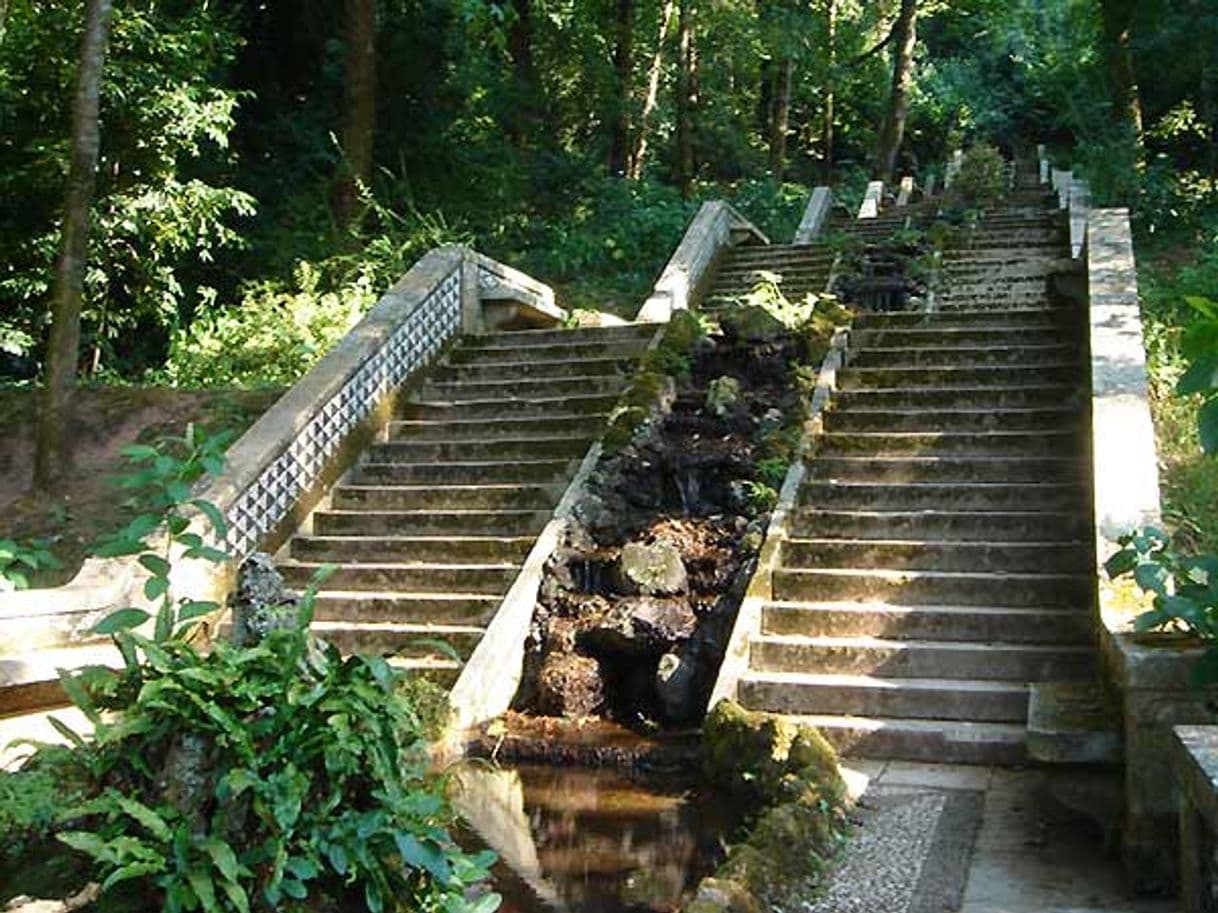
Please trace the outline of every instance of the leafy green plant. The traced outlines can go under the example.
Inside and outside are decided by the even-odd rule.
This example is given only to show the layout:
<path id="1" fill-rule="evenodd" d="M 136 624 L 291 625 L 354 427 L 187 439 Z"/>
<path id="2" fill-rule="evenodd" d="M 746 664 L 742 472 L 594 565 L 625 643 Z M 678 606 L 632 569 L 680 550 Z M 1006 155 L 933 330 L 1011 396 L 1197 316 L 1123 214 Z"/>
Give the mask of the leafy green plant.
<path id="1" fill-rule="evenodd" d="M 1218 302 L 1200 296 L 1189 296 L 1185 299 L 1195 313 L 1195 317 L 1181 337 L 1181 351 L 1188 364 L 1188 369 L 1177 383 L 1176 392 L 1181 395 L 1200 395 L 1202 400 L 1197 419 L 1201 446 L 1208 455 L 1218 453 Z"/>
<path id="2" fill-rule="evenodd" d="M 780 489 L 785 479 L 788 467 L 788 460 L 781 457 L 772 457 L 758 461 L 755 468 L 756 481 L 776 491 Z"/>
<path id="3" fill-rule="evenodd" d="M 62 815 L 81 823 L 57 836 L 63 843 L 93 860 L 105 897 L 123 896 L 138 909 L 216 913 L 307 909 L 323 898 L 380 911 L 415 910 L 440 913 L 492 913 L 500 900 L 494 893 L 470 894 L 486 877 L 494 854 L 466 854 L 446 830 L 453 817 L 445 798 L 443 778 L 430 775 L 426 736 L 435 726 L 434 694 L 411 685 L 381 657 L 344 657 L 310 635 L 316 579 L 285 626 L 272 627 L 255 645 L 215 642 L 205 652 L 190 641 L 197 619 L 215 608 L 214 604 L 174 599 L 169 587 L 168 545 L 182 547 L 184 558 L 212 562 L 226 557 L 190 529 L 190 510 L 200 511 L 222 538 L 224 521 L 215 507 L 190 496 L 192 482 L 221 468 L 222 440 L 189 434 L 161 448 L 130 448 L 127 455 L 143 468 L 123 480 L 147 509 L 101 548 L 108 555 L 136 554 L 150 573 L 144 594 L 160 603 L 150 635 L 140 630 L 153 616 L 137 607 L 118 609 L 94 628 L 112 636 L 124 660 L 121 669 L 95 668 L 61 676 L 65 691 L 94 727 L 90 741 L 56 721 L 93 783 L 86 800 Z M 156 548 L 148 541 L 162 529 L 169 544 Z"/>
<path id="4" fill-rule="evenodd" d="M 1152 609 L 1135 618 L 1135 630 L 1146 631 L 1161 629 L 1186 631 L 1200 639 L 1208 649 L 1192 672 L 1198 685 L 1218 682 L 1218 555 L 1182 556 L 1172 546 L 1168 535 L 1154 527 L 1147 527 L 1125 535 L 1119 541 L 1123 548 L 1108 559 L 1104 568 L 1113 579 L 1131 575 L 1141 589 L 1153 595 Z"/>
<path id="5" fill-rule="evenodd" d="M 747 507 L 753 515 L 764 513 L 771 510 L 778 504 L 778 493 L 776 489 L 761 481 L 747 479 L 744 483 L 744 490 Z"/>
<path id="6" fill-rule="evenodd" d="M 5 538 L 0 540 L 0 592 L 30 588 L 31 582 L 31 574 L 46 570 L 58 569 L 61 565 L 50 550 L 45 540 L 37 540 L 26 543 L 19 542 L 13 539 Z"/>
<path id="7" fill-rule="evenodd" d="M 974 204 L 984 204 L 995 200 L 1005 192 L 1007 187 L 1007 165 L 1000 152 L 993 146 L 981 144 L 972 147 L 966 151 L 951 189 L 953 194 L 964 200 Z"/>

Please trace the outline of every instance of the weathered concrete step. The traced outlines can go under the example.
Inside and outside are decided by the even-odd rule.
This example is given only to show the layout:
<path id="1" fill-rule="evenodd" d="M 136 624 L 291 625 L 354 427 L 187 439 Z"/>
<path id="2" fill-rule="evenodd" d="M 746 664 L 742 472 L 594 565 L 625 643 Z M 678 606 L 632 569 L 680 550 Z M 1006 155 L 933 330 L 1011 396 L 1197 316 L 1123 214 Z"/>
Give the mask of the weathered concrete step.
<path id="1" fill-rule="evenodd" d="M 862 408 L 832 409 L 825 415 L 824 426 L 831 432 L 872 431 L 1013 431 L 1067 429 L 1078 423 L 1080 416 L 1080 407 L 1045 406 L 1040 407 L 966 408 L 914 408 L 866 409 Z"/>
<path id="2" fill-rule="evenodd" d="M 790 538 L 782 543 L 782 564 L 791 568 L 839 568 L 981 572 L 1076 573 L 1087 570 L 1095 552 L 1086 542 L 1063 540 L 1046 529 L 1046 541 L 1011 541 L 903 539 Z"/>
<path id="3" fill-rule="evenodd" d="M 991 409 L 1078 405 L 1083 404 L 1085 395 L 1080 384 L 1031 384 L 1022 386 L 920 387 L 862 389 L 836 392 L 834 396 L 835 407 L 844 410 L 855 409 L 960 408 Z"/>
<path id="4" fill-rule="evenodd" d="M 461 345 L 450 353 L 448 360 L 449 365 L 476 366 L 491 364 L 543 363 L 588 359 L 598 360 L 637 357 L 643 350 L 645 343 L 637 340 L 583 343 L 574 340 L 565 343 L 537 344 L 512 347 L 495 346 L 482 348 L 469 344 Z"/>
<path id="5" fill-rule="evenodd" d="M 784 601 L 818 600 L 831 601 L 881 601 L 907 605 L 943 604 L 948 605 L 968 605 L 985 604 L 997 606 L 1067 608 L 1090 604 L 1094 597 L 1094 574 L 949 572 L 872 569 L 791 568 L 781 567 L 774 570 L 774 597 Z"/>
<path id="6" fill-rule="evenodd" d="M 790 280 L 806 279 L 827 275 L 832 265 L 832 260 L 806 264 L 763 264 L 755 266 L 743 266 L 723 265 L 715 272 L 715 287 L 725 284 L 738 284 L 744 282 L 753 282 L 773 277 L 780 285 Z"/>
<path id="7" fill-rule="evenodd" d="M 763 635 L 750 641 L 750 668 L 778 672 L 814 671 L 821 674 L 1027 682 L 1078 679 L 1095 674 L 1097 651 L 1093 646 L 1034 644 L 972 643 L 954 641 L 902 640 L 841 636 Z"/>
<path id="8" fill-rule="evenodd" d="M 1083 365 L 1079 361 L 1069 360 L 1055 363 L 992 365 L 971 365 L 949 364 L 906 366 L 849 367 L 841 371 L 838 376 L 840 389 L 851 390 L 871 388 L 993 386 L 1019 386 L 1035 383 L 1062 384 L 1078 384 L 1085 376 Z"/>
<path id="9" fill-rule="evenodd" d="M 304 561 L 343 563 L 430 562 L 475 563 L 522 562 L 535 541 L 534 537 L 449 536 L 310 536 L 297 535 L 290 542 L 290 552 L 293 558 Z"/>
<path id="10" fill-rule="evenodd" d="M 949 312 L 937 311 L 909 311 L 864 313 L 857 315 L 853 323 L 856 331 L 876 329 L 914 329 L 923 327 L 933 329 L 944 329 L 952 327 L 1038 327 L 1058 325 L 1064 321 L 1078 321 L 1079 313 L 1073 309 L 1044 306 L 1039 308 L 955 310 Z"/>
<path id="11" fill-rule="evenodd" d="M 973 606 L 906 606 L 875 602 L 774 602 L 762 607 L 761 633 L 777 635 L 832 636 L 863 636 L 899 639 L 975 642 L 1038 643 L 1093 645 L 1095 637 L 1091 613 L 1084 608 L 1056 609 Z"/>
<path id="12" fill-rule="evenodd" d="M 492 483 L 555 483 L 566 478 L 573 469 L 573 460 L 535 460 L 428 463 L 362 463 L 356 467 L 352 480 L 357 484 L 403 484 L 426 483 L 469 485 Z"/>
<path id="13" fill-rule="evenodd" d="M 1040 306 L 1046 303 L 1048 298 L 1047 287 L 1037 286 L 1020 286 L 999 281 L 962 281 L 946 283 L 936 294 L 936 305 L 943 310 L 949 310 L 954 307 L 1015 306 Z"/>
<path id="14" fill-rule="evenodd" d="M 448 658 L 426 657 L 407 657 L 393 656 L 385 661 L 409 679 L 417 677 L 430 681 L 444 689 L 451 689 L 459 676 L 463 663 Z"/>
<path id="15" fill-rule="evenodd" d="M 932 456 L 956 456 L 960 455 L 1040 457 L 1079 452 L 1085 437 L 1080 430 L 1072 430 L 960 432 L 857 432 L 827 433 L 822 436 L 819 453 L 832 456 L 888 456 L 909 455 Z"/>
<path id="16" fill-rule="evenodd" d="M 405 564 L 385 563 L 340 566 L 325 582 L 323 592 L 340 591 L 370 591 L 385 592 L 503 594 L 520 571 L 517 564 L 465 564 L 431 563 Z M 288 586 L 302 590 L 309 585 L 315 574 L 324 564 L 289 560 L 280 563 L 279 568 Z"/>
<path id="17" fill-rule="evenodd" d="M 421 441 L 469 439 L 483 441 L 498 438 L 518 438 L 536 436 L 583 436 L 586 440 L 599 435 L 606 425 L 606 413 L 574 416 L 508 416 L 496 418 L 478 417 L 467 419 L 441 421 L 419 420 L 399 420 L 388 423 L 389 440 L 417 440 Z"/>
<path id="18" fill-rule="evenodd" d="M 1025 741 L 1025 728 L 1022 724 L 988 723 L 965 721 L 819 715 L 790 716 L 792 722 L 815 726 L 841 756 L 942 763 L 1006 766 L 1024 765 L 1028 759 Z"/>
<path id="19" fill-rule="evenodd" d="M 739 682 L 740 701 L 748 708 L 786 714 L 846 715 L 852 716 L 1023 723 L 1026 719 L 1027 687 L 1021 682 L 968 681 L 934 678 L 898 678 L 802 673 L 761 672 L 750 670 Z"/>
<path id="20" fill-rule="evenodd" d="M 405 462 L 414 463 L 428 461 L 473 462 L 520 459 L 529 460 L 582 458 L 587 451 L 590 441 L 587 436 L 555 436 L 506 437 L 484 440 L 465 439 L 441 441 L 396 440 L 374 445 L 369 449 L 369 461 L 374 462 Z"/>
<path id="21" fill-rule="evenodd" d="M 523 380 L 531 378 L 555 378 L 591 376 L 617 376 L 629 374 L 635 362 L 634 358 L 584 358 L 580 359 L 542 361 L 536 362 L 488 361 L 474 364 L 440 365 L 433 371 L 433 376 L 438 382 L 461 381 L 498 381 Z"/>
<path id="22" fill-rule="evenodd" d="M 543 485 L 488 484 L 467 486 L 453 485 L 384 486 L 344 484 L 334 488 L 332 496 L 333 507 L 340 509 L 407 510 L 490 509 L 541 510 L 553 506 L 561 495 L 561 486 Z"/>
<path id="23" fill-rule="evenodd" d="M 798 503 L 802 506 L 842 509 L 900 510 L 939 509 L 993 511 L 1008 509 L 1034 511 L 1063 511 L 1084 508 L 1086 501 L 1087 489 L 1078 483 L 950 482 L 911 482 L 899 483 L 809 480 L 800 489 Z"/>
<path id="24" fill-rule="evenodd" d="M 880 348 L 983 346 L 1015 344 L 1026 345 L 1050 345 L 1062 341 L 1062 329 L 1049 325 L 1034 327 L 1016 325 L 1007 327 L 996 326 L 974 327 L 944 327 L 928 326 L 912 328 L 859 330 L 851 335 L 851 344 L 859 349 L 875 347 Z"/>
<path id="25" fill-rule="evenodd" d="M 487 535 L 501 534 L 512 535 L 536 534 L 543 528 L 550 518 L 551 510 L 472 510 L 440 511 L 433 509 L 410 511 L 371 510 L 362 508 L 346 510 L 318 510 L 313 515 L 314 530 L 320 535 Z"/>
<path id="26" fill-rule="evenodd" d="M 832 261 L 836 253 L 824 244 L 814 243 L 809 245 L 770 245 L 754 247 L 740 247 L 732 248 L 723 255 L 721 263 L 725 265 L 732 264 L 761 264 L 778 262 Z"/>
<path id="27" fill-rule="evenodd" d="M 409 658 L 452 659 L 447 650 L 437 648 L 435 641 L 443 642 L 462 660 L 467 659 L 482 637 L 483 629 L 479 626 L 396 622 L 362 622 L 353 624 L 335 621 L 331 622 L 315 622 L 312 627 L 315 634 L 338 648 L 343 654 L 394 655 Z"/>
<path id="28" fill-rule="evenodd" d="M 404 622 L 484 626 L 490 622 L 501 603 L 500 595 L 465 593 L 423 593 L 326 590 L 317 595 L 314 606 L 315 622 L 368 623 L 389 623 Z"/>
<path id="29" fill-rule="evenodd" d="M 1009 511 L 939 510 L 890 511 L 870 509 L 858 510 L 832 510 L 801 508 L 796 511 L 792 519 L 793 535 L 821 538 L 921 538 L 947 540 L 984 541 L 994 539 L 1005 541 L 1042 541 L 1049 535 L 1067 541 L 1083 540 L 1090 535 L 1090 521 L 1085 512 L 1044 512 L 1018 509 Z"/>
<path id="30" fill-rule="evenodd" d="M 552 330 L 533 330 L 509 331 L 465 337 L 465 341 L 478 348 L 496 348 L 515 349 L 522 346 L 565 344 L 573 341 L 577 344 L 584 345 L 625 341 L 646 344 L 654 335 L 659 327 L 655 324 L 646 323 L 603 327 L 581 327 Z"/>
<path id="31" fill-rule="evenodd" d="M 529 400 L 568 395 L 592 394 L 617 395 L 624 387 L 628 378 L 616 375 L 584 375 L 561 378 L 490 379 L 481 381 L 438 382 L 433 379 L 426 382 L 419 392 L 418 401 L 422 403 L 439 403 L 445 405 L 460 405 L 466 402 L 493 400 L 507 401 L 519 399 Z"/>
<path id="32" fill-rule="evenodd" d="M 1059 344 L 1046 345 L 960 346 L 928 346 L 913 348 L 893 348 L 871 347 L 855 349 L 849 359 L 850 366 L 859 368 L 876 367 L 892 368 L 922 366 L 937 368 L 943 366 L 957 366 L 961 367 L 1003 365 L 1030 367 L 1064 362 L 1079 358 L 1078 344 Z"/>
<path id="33" fill-rule="evenodd" d="M 809 466 L 809 476 L 813 479 L 868 482 L 985 482 L 989 483 L 1038 482 L 1083 482 L 1087 466 L 1081 458 L 1057 457 L 1021 457 L 947 456 L 840 457 L 820 456 Z"/>
<path id="34" fill-rule="evenodd" d="M 609 412 L 614 407 L 618 395 L 616 391 L 564 396 L 545 396 L 537 398 L 493 398 L 446 402 L 437 400 L 409 402 L 401 410 L 402 417 L 409 419 L 438 421 L 504 417 L 548 416 L 552 417 L 586 415 Z"/>

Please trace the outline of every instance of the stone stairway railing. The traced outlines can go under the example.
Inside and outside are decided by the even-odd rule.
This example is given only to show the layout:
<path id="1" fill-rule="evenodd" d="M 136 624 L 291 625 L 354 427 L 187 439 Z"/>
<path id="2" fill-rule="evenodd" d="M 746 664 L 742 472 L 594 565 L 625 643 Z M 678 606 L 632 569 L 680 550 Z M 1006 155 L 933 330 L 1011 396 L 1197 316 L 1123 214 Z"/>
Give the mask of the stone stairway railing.
<path id="1" fill-rule="evenodd" d="M 195 494 L 219 507 L 229 525 L 226 547 L 234 560 L 224 567 L 176 560 L 172 576 L 177 594 L 222 600 L 231 585 L 234 565 L 254 550 L 276 548 L 391 416 L 398 391 L 461 334 L 511 321 L 550 326 L 563 318 L 548 286 L 474 251 L 449 245 L 432 250 L 413 267 L 325 357 L 273 405 L 229 450 L 226 473 Z M 74 665 L 72 649 L 100 642 L 90 631 L 99 619 L 117 606 L 146 605 L 142 589 L 147 574 L 134 559 L 89 559 L 65 587 L 0 594 L 0 688 L 9 691 L 53 679 L 56 665 Z M 15 709 L 0 698 L 0 711 Z"/>

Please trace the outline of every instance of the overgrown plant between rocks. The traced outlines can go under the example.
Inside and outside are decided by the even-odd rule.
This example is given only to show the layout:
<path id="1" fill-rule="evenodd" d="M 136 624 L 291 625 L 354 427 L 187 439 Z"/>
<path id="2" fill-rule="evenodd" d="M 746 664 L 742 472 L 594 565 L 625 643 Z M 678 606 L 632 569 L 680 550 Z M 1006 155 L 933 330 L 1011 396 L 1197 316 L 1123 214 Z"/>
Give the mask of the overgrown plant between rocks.
<path id="1" fill-rule="evenodd" d="M 715 323 L 684 311 L 675 315 L 619 404 L 604 443 L 604 456 L 592 475 L 560 547 L 547 565 L 527 649 L 525 675 L 514 708 L 546 716 L 574 718 L 605 716 L 642 731 L 689 726 L 701 719 L 738 606 L 751 576 L 769 514 L 800 438 L 816 370 L 844 313 L 831 298 L 788 302 L 775 281 L 764 281 Z"/>

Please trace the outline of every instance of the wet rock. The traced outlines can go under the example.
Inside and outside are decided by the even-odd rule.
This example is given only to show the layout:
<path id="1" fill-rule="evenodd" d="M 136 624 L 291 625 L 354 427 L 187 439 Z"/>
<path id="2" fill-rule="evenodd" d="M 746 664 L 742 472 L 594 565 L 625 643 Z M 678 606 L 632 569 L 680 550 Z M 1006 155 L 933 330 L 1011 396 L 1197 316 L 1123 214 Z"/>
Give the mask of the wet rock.
<path id="1" fill-rule="evenodd" d="M 725 335 L 731 340 L 741 340 L 749 342 L 769 342 L 777 339 L 787 333 L 787 327 L 767 309 L 758 305 L 746 305 L 728 311 L 721 316 L 721 325 Z"/>
<path id="2" fill-rule="evenodd" d="M 663 600 L 645 597 L 618 600 L 598 621 L 585 629 L 579 639 L 579 647 L 598 656 L 654 656 L 689 638 L 696 629 L 698 621 L 696 613 L 686 602 L 679 600 Z"/>
<path id="3" fill-rule="evenodd" d="M 670 722 L 679 723 L 691 721 L 698 717 L 702 708 L 702 703 L 699 699 L 697 664 L 692 656 L 683 656 L 679 653 L 671 652 L 661 656 L 656 672 L 655 687 L 665 718 Z"/>
<path id="4" fill-rule="evenodd" d="M 685 907 L 686 913 L 761 913 L 762 907 L 749 890 L 737 881 L 721 878 L 706 878 L 701 881 L 694 899 Z"/>
<path id="5" fill-rule="evenodd" d="M 784 418 L 783 414 L 779 409 L 771 408 L 766 411 L 757 421 L 757 427 L 755 436 L 757 440 L 762 440 L 768 437 L 782 427 L 784 423 Z"/>
<path id="6" fill-rule="evenodd" d="M 726 375 L 711 381 L 708 387 L 705 399 L 705 408 L 712 414 L 720 418 L 726 417 L 738 408 L 741 398 L 741 385 L 739 380 L 734 377 Z"/>
<path id="7" fill-rule="evenodd" d="M 594 659 L 576 654 L 554 654 L 545 657 L 538 676 L 537 709 L 541 714 L 573 718 L 592 716 L 601 710 L 605 702 L 604 686 L 598 662 Z"/>
<path id="8" fill-rule="evenodd" d="M 628 543 L 622 548 L 617 567 L 617 585 L 621 592 L 628 594 L 651 595 L 675 595 L 688 591 L 688 576 L 679 552 L 673 545 L 665 542 L 657 542 L 653 544 Z"/>

